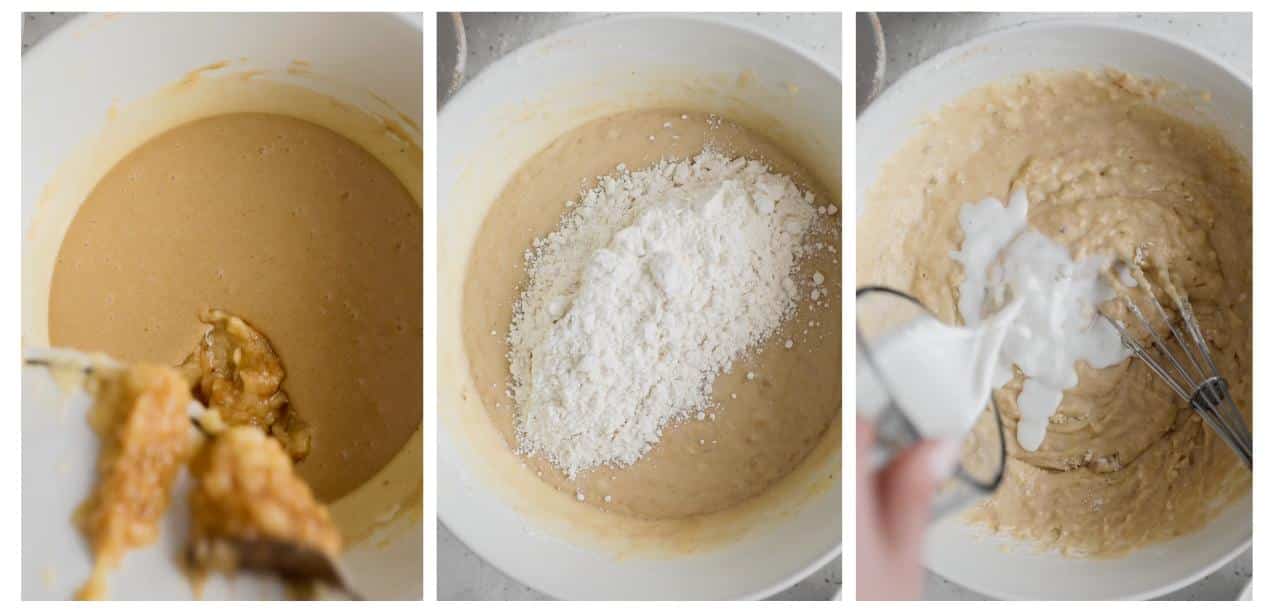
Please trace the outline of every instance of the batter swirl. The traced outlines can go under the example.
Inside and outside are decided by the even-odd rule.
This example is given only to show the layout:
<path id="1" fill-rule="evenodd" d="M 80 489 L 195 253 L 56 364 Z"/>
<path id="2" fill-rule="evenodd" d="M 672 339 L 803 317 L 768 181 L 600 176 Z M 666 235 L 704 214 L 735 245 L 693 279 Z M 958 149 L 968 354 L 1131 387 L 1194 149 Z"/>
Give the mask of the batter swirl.
<path id="1" fill-rule="evenodd" d="M 1251 388 L 1251 179 L 1247 163 L 1214 131 L 1191 125 L 1159 109 L 1158 98 L 1174 92 L 1168 86 L 1110 72 L 1034 74 L 975 90 L 945 109 L 886 165 L 859 222 L 859 283 L 884 282 L 908 288 L 947 322 L 958 322 L 958 286 L 966 272 L 949 255 L 964 239 L 957 217 L 962 204 L 1024 188 L 1031 203 L 1029 225 L 1066 248 L 1075 260 L 1097 253 L 1138 265 L 1152 279 L 1167 275 L 1188 295 L 1222 373 L 1230 380 L 1237 403 L 1249 411 Z M 1229 449 L 1140 362 L 1129 360 L 1102 370 L 1078 363 L 1079 384 L 1066 392 L 1038 451 L 1024 451 L 1013 435 L 1020 415 L 1016 400 L 1023 381 L 1021 373 L 993 395 L 1005 414 L 1010 458 L 1004 484 L 992 498 L 970 512 L 969 518 L 990 528 L 1075 555 L 1112 556 L 1196 530 L 1250 488 L 1250 475 Z M 978 441 L 994 435 L 992 421 L 984 417 L 975 428 Z"/>

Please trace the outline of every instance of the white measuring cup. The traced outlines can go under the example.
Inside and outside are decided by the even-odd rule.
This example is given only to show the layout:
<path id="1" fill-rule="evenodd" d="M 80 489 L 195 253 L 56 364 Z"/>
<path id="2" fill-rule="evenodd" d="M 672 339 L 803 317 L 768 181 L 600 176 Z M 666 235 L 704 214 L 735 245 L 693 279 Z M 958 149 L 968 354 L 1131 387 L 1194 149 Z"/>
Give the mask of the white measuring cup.
<path id="1" fill-rule="evenodd" d="M 877 437 L 870 456 L 873 470 L 885 465 L 901 451 L 925 439 L 952 438 L 961 440 L 960 460 L 951 477 L 940 488 L 934 503 L 936 517 L 961 509 L 995 491 L 1003 477 L 1006 453 L 1001 414 L 990 395 L 991 364 L 979 363 L 992 358 L 1003 335 L 971 336 L 979 333 L 945 326 L 918 300 L 898 290 L 876 286 L 860 288 L 856 293 L 856 402 L 858 415 L 873 422 Z M 947 348 L 899 346 L 897 340 L 924 328 L 969 335 L 969 364 L 956 364 L 956 368 L 938 368 L 935 356 Z M 934 404 L 954 409 L 945 413 L 934 409 Z M 975 427 L 979 420 L 991 420 L 987 427 Z M 950 352 L 941 357 L 949 360 L 961 357 Z M 972 410 L 957 410 L 960 404 L 969 405 Z"/>

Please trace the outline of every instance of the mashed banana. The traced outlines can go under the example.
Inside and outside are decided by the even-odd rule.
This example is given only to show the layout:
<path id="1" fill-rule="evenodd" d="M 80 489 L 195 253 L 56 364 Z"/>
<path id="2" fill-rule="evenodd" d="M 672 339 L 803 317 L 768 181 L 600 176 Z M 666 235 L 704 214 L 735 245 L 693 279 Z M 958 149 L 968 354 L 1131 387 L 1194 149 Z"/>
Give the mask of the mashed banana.
<path id="1" fill-rule="evenodd" d="M 95 559 L 91 578 L 76 596 L 82 599 L 99 599 L 105 597 L 105 574 L 117 565 L 127 550 L 154 543 L 159 533 L 159 523 L 168 507 L 174 481 L 193 451 L 195 442 L 186 410 L 191 398 L 187 385 L 177 371 L 164 366 L 141 364 L 124 369 L 97 369 L 89 379 L 89 386 L 96 400 L 88 420 L 103 442 L 97 470 L 99 481 L 91 496 L 76 512 L 77 523 L 89 541 Z"/>
<path id="2" fill-rule="evenodd" d="M 207 408 L 216 410 L 225 423 L 232 426 L 249 425 L 264 429 L 279 441 L 293 461 L 303 460 L 310 451 L 309 425 L 290 409 L 288 396 L 281 388 L 285 373 L 281 362 L 267 339 L 241 319 L 217 309 L 210 309 L 201 315 L 200 320 L 211 326 L 182 366 L 183 372 L 194 388 L 197 396 Z"/>
<path id="3" fill-rule="evenodd" d="M 192 518 L 190 553 L 195 566 L 225 570 L 234 567 L 234 543 L 266 540 L 290 543 L 317 550 L 334 558 L 341 552 L 341 538 L 324 505 L 318 502 L 307 484 L 296 475 L 290 459 L 277 439 L 266 436 L 261 429 L 249 426 L 229 427 L 202 448 L 190 466 L 197 483 L 190 495 Z"/>

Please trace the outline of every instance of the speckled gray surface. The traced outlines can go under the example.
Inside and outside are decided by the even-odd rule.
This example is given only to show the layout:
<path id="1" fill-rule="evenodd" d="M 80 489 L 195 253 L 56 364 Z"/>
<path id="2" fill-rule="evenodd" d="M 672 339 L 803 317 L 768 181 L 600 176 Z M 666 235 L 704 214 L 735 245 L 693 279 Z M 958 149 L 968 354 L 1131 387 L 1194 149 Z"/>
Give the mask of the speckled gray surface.
<path id="1" fill-rule="evenodd" d="M 23 14 L 22 21 L 22 52 L 24 53 L 33 45 L 49 33 L 77 15 L 77 13 L 32 12 Z"/>
<path id="2" fill-rule="evenodd" d="M 1252 18 L 1250 14 L 1196 14 L 1138 13 L 1090 15 L 1050 13 L 1046 14 L 996 13 L 961 14 L 920 13 L 894 14 L 880 14 L 885 35 L 887 56 L 885 84 L 892 84 L 907 70 L 949 47 L 963 43 L 981 34 L 1030 21 L 1064 18 L 1069 19 L 1091 19 L 1131 25 L 1186 42 L 1213 55 L 1236 70 L 1251 77 L 1253 61 L 1252 46 Z M 1164 596 L 1162 600 L 1234 600 L 1252 577 L 1252 557 L 1250 548 L 1227 565 L 1189 586 Z M 983 596 L 930 573 L 925 583 L 925 598 L 937 600 L 981 600 Z"/>
<path id="3" fill-rule="evenodd" d="M 572 14 L 491 14 L 464 14 L 468 48 L 465 81 L 470 81 L 490 64 L 526 43 L 570 25 L 606 16 L 600 13 Z M 543 600 L 545 596 L 519 583 L 483 561 L 439 522 L 438 531 L 438 561 L 437 590 L 439 600 Z M 709 15 L 716 19 L 760 28 L 774 36 L 808 52 L 839 73 L 841 66 L 841 20 L 839 15 L 823 14 L 747 14 Z M 776 600 L 829 600 L 840 589 L 842 578 L 840 557 L 826 567 L 772 598 Z"/>

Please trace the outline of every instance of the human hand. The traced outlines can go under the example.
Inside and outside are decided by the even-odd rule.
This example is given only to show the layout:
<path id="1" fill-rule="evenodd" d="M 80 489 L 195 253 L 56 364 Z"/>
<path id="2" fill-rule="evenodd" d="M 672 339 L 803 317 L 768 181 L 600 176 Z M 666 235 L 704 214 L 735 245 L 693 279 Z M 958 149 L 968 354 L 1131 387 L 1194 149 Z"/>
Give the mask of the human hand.
<path id="1" fill-rule="evenodd" d="M 880 471 L 872 471 L 870 456 L 875 437 L 874 426 L 868 421 L 857 419 L 857 454 L 856 595 L 858 600 L 892 600 L 915 599 L 921 597 L 923 574 L 921 556 L 925 531 L 930 520 L 933 497 L 938 485 L 950 475 L 954 467 L 959 449 L 955 441 L 924 441 L 899 454 Z"/>

